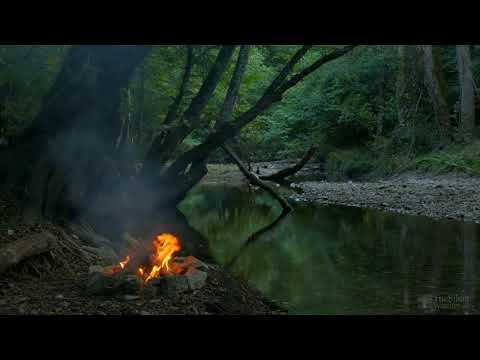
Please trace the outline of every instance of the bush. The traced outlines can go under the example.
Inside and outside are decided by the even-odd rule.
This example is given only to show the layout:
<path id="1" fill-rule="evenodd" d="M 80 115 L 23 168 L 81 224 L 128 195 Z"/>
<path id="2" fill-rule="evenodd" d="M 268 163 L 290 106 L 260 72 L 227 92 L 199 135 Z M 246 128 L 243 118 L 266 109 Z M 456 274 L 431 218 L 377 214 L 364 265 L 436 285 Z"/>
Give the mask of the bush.
<path id="1" fill-rule="evenodd" d="M 480 142 L 475 143 L 467 146 L 457 145 L 453 145 L 441 151 L 437 151 L 418 158 L 410 165 L 409 169 L 435 173 L 438 174 L 451 172 L 462 173 L 474 176 L 480 176 Z"/>
<path id="2" fill-rule="evenodd" d="M 359 150 L 349 150 L 333 152 L 328 155 L 326 165 L 326 169 L 327 177 L 332 180 L 341 180 L 348 179 L 350 180 L 359 179 L 369 174 L 374 168 L 374 161 L 366 151 L 358 149 Z"/>

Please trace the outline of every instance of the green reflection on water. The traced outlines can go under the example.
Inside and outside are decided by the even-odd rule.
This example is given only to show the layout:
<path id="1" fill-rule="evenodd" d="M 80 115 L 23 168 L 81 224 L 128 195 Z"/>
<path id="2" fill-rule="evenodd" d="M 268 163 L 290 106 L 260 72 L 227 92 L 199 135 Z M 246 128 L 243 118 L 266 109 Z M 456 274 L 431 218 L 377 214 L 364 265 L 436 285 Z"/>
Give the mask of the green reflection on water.
<path id="1" fill-rule="evenodd" d="M 454 314 L 476 312 L 474 308 L 478 294 L 477 244 L 479 239 L 479 227 L 475 225 L 443 221 L 439 222 L 420 217 L 403 216 L 371 210 L 340 207 L 324 207 L 311 204 L 297 204 L 293 214 L 252 246 L 242 250 L 242 245 L 251 234 L 273 221 L 282 212 L 275 201 L 261 191 L 256 192 L 241 188 L 222 185 L 201 186 L 193 191 L 179 209 L 188 217 L 191 226 L 208 238 L 213 256 L 223 264 L 240 254 L 232 270 L 243 277 L 273 300 L 287 303 L 291 314 L 376 314 L 441 313 Z"/>

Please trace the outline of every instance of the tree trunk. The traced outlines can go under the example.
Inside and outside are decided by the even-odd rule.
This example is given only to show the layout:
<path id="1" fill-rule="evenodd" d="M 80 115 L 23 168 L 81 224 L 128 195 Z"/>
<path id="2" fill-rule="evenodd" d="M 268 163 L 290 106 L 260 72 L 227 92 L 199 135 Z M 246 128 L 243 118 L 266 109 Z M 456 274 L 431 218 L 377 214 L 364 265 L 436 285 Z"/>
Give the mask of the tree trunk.
<path id="1" fill-rule="evenodd" d="M 398 45 L 399 59 L 400 64 L 397 85 L 397 102 L 398 124 L 398 128 L 404 128 L 409 125 L 414 114 L 415 108 L 422 91 L 423 73 L 422 69 L 423 65 L 420 63 L 421 55 L 417 46 L 415 45 Z"/>
<path id="2" fill-rule="evenodd" d="M 475 90 L 474 79 L 472 69 L 472 65 L 471 54 L 469 45 L 457 45 L 456 47 L 460 89 L 460 133 L 462 141 L 469 143 L 473 140 L 475 124 L 475 95 L 474 88 Z"/>
<path id="3" fill-rule="evenodd" d="M 121 90 L 127 87 L 134 70 L 141 62 L 149 51 L 149 46 L 125 45 L 94 46 L 90 45 L 72 46 L 62 70 L 50 92 L 46 97 L 43 108 L 33 125 L 22 137 L 11 158 L 20 165 L 10 164 L 17 172 L 9 172 L 10 177 L 15 179 L 15 184 L 26 190 L 26 205 L 24 213 L 27 219 L 34 222 L 48 215 L 55 219 L 61 218 L 94 220 L 105 228 L 114 228 L 120 235 L 128 228 L 133 228 L 132 234 L 144 233 L 145 240 L 154 232 L 169 228 L 168 212 L 172 212 L 178 204 L 186 195 L 207 173 L 206 163 L 211 153 L 239 134 L 241 130 L 282 98 L 285 93 L 323 65 L 341 57 L 353 50 L 356 46 L 347 46 L 333 51 L 315 61 L 297 74 L 292 74 L 296 66 L 312 46 L 304 46 L 295 53 L 256 104 L 246 112 L 222 124 L 208 135 L 205 142 L 175 159 L 174 155 L 177 148 L 190 133 L 201 125 L 201 115 L 227 68 L 236 46 L 223 46 L 213 66 L 199 91 L 175 126 L 160 147 L 150 153 L 151 169 L 165 169 L 161 171 L 144 172 L 138 177 L 121 177 L 116 164 L 119 160 L 115 147 L 121 128 L 119 112 Z M 233 77 L 222 116 L 231 114 L 240 83 Z M 237 71 L 243 73 L 241 58 L 247 58 L 240 55 Z M 164 166 L 173 160 L 172 166 Z"/>
<path id="4" fill-rule="evenodd" d="M 8 184 L 25 188 L 25 207 L 24 214 L 28 222 L 35 222 L 43 217 L 49 197 L 61 195 L 56 204 L 55 217 L 70 216 L 74 215 L 69 209 L 82 210 L 87 203 L 87 198 L 98 190 L 98 178 L 92 178 L 92 174 L 102 173 L 104 166 L 102 159 L 114 156 L 115 143 L 120 131 L 119 109 L 121 97 L 121 89 L 127 86 L 134 69 L 143 59 L 149 51 L 149 46 L 119 45 L 80 45 L 73 46 L 55 83 L 45 98 L 43 108 L 31 127 L 23 134 L 13 152 L 16 163 L 8 167 Z M 55 186 L 49 183 L 51 179 L 55 179 Z"/>
<path id="5" fill-rule="evenodd" d="M 447 99 L 447 88 L 442 69 L 437 48 L 432 45 L 422 45 L 425 75 L 425 81 L 427 89 L 428 89 L 433 108 L 440 132 L 440 139 L 441 145 L 445 145 L 451 142 L 452 134 L 450 120 L 450 114 Z"/>
<path id="6" fill-rule="evenodd" d="M 148 172 L 144 175 L 151 177 L 157 175 L 163 170 L 167 161 L 171 159 L 178 147 L 193 130 L 200 125 L 201 115 L 207 105 L 227 68 L 235 50 L 236 46 L 222 46 L 214 64 L 198 92 L 183 115 L 182 120 L 176 127 L 166 133 L 161 134 L 161 139 L 155 140 L 146 162 L 145 170 Z M 156 167 L 159 171 L 153 171 Z"/>

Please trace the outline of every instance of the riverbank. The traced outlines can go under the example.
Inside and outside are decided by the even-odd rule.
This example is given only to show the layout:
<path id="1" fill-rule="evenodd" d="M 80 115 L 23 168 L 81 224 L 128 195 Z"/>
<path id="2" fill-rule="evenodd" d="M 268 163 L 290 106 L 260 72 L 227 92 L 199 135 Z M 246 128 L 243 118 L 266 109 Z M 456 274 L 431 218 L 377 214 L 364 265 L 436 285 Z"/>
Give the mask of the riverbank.
<path id="1" fill-rule="evenodd" d="M 300 192 L 291 197 L 297 201 L 313 201 L 327 205 L 339 205 L 352 207 L 369 208 L 411 215 L 425 216 L 437 219 L 449 219 L 480 223 L 480 177 L 475 177 L 458 174 L 439 175 L 416 173 L 408 173 L 377 181 L 363 182 L 350 181 L 338 182 L 322 181 L 322 164 L 310 164 L 293 179 L 292 187 Z M 210 175 L 205 179 L 205 183 L 225 182 L 231 184 L 240 184 L 245 182 L 241 173 L 232 165 L 222 165 L 220 169 L 217 165 L 212 165 Z M 254 165 L 253 169 L 260 169 L 262 175 L 267 175 L 293 163 L 287 162 L 259 163 Z"/>
<path id="2" fill-rule="evenodd" d="M 357 183 L 353 182 L 336 183 L 322 182 L 307 182 L 296 184 L 304 192 L 295 198 L 304 201 L 314 201 L 325 204 L 343 205 L 353 207 L 370 208 L 405 214 L 431 217 L 437 219 L 449 219 L 480 223 L 480 178 L 457 175 L 444 175 L 438 176 L 414 174 L 407 174 L 376 182 Z"/>
<path id="3" fill-rule="evenodd" d="M 92 265 L 112 265 L 111 261 L 98 254 L 87 258 L 79 256 L 78 248 L 92 251 L 85 241 L 74 234 L 69 227 L 52 224 L 28 226 L 21 223 L 18 216 L 19 210 L 13 198 L 4 194 L 0 194 L 0 247 L 3 248 L 21 239 L 43 234 L 46 230 L 58 239 L 65 235 L 75 242 L 76 246 L 69 251 L 63 250 L 60 257 L 57 248 L 44 254 L 29 258 L 0 275 L 0 315 L 206 315 L 210 314 L 229 315 L 286 315 L 286 311 L 277 306 L 267 299 L 259 292 L 252 288 L 244 281 L 235 277 L 218 265 L 209 263 L 208 278 L 203 288 L 173 297 L 164 296 L 151 300 L 142 299 L 136 296 L 121 297 L 91 296 L 86 293 L 86 285 L 90 276 L 89 270 Z"/>

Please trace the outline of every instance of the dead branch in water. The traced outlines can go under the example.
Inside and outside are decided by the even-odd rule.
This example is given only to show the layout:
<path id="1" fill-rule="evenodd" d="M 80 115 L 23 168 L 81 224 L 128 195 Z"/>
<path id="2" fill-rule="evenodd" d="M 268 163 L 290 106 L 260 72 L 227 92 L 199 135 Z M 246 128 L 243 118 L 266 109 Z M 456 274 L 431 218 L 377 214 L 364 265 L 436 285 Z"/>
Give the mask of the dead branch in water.
<path id="1" fill-rule="evenodd" d="M 243 163 L 240 159 L 229 146 L 225 144 L 222 147 L 227 154 L 231 157 L 243 174 L 248 180 L 252 185 L 257 186 L 264 190 L 277 200 L 281 205 L 284 212 L 288 213 L 292 211 L 293 209 L 288 202 L 269 185 L 264 182 L 256 175 L 248 171 L 247 167 Z"/>
<path id="2" fill-rule="evenodd" d="M 228 268 L 232 266 L 244 251 L 248 247 L 264 234 L 270 231 L 281 223 L 293 209 L 289 203 L 269 185 L 264 182 L 256 175 L 248 171 L 246 167 L 240 159 L 229 146 L 225 144 L 222 147 L 227 154 L 232 158 L 244 175 L 252 185 L 260 187 L 267 192 L 281 204 L 283 210 L 282 213 L 275 221 L 256 232 L 249 237 L 244 245 L 240 250 L 237 256 L 236 256 L 225 266 Z"/>
<path id="3" fill-rule="evenodd" d="M 289 167 L 278 172 L 267 176 L 260 176 L 260 180 L 270 181 L 278 183 L 284 183 L 286 178 L 294 175 L 303 169 L 308 162 L 312 159 L 315 154 L 317 150 L 317 146 L 312 146 L 302 159 L 298 163 L 291 167 Z"/>

